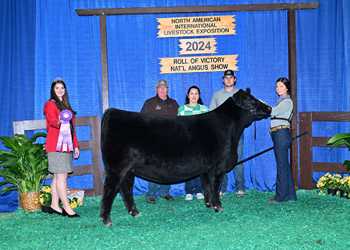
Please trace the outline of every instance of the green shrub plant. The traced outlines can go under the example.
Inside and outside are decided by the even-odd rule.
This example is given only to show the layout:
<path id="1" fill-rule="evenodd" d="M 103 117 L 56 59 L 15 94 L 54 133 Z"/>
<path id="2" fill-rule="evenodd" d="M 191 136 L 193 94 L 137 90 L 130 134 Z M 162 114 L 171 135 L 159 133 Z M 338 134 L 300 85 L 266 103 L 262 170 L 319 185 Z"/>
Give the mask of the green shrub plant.
<path id="1" fill-rule="evenodd" d="M 331 144 L 329 151 L 335 147 L 341 145 L 345 144 L 348 148 L 350 151 L 350 133 L 340 133 L 342 134 L 337 134 L 330 138 L 327 144 Z M 345 160 L 343 163 L 343 165 L 346 165 L 346 168 L 349 172 L 350 168 L 350 162 L 349 160 Z"/>
<path id="2" fill-rule="evenodd" d="M 34 143 L 38 137 L 46 137 L 47 133 L 41 132 L 34 134 L 29 140 L 26 135 L 20 134 L 16 134 L 12 137 L 0 136 L 0 139 L 5 147 L 11 149 L 11 152 L 4 150 L 0 150 L 0 166 L 4 167 L 0 171 L 0 176 L 4 178 L 0 183 L 0 187 L 6 184 L 12 184 L 9 186 L 3 187 L 2 191 L 2 195 L 10 191 L 16 190 L 22 193 L 27 193 L 32 191 L 39 192 L 42 184 L 45 180 L 48 173 L 48 161 L 46 152 L 43 143 Z"/>

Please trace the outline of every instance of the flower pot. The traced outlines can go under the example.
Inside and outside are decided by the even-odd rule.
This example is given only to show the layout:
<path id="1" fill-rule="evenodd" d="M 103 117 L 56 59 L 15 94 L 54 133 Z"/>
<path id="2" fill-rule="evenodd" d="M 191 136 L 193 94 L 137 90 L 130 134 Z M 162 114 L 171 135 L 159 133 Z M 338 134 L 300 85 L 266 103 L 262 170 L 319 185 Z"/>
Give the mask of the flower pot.
<path id="1" fill-rule="evenodd" d="M 348 196 L 348 193 L 343 190 L 340 190 L 340 197 L 350 199 Z"/>
<path id="2" fill-rule="evenodd" d="M 19 193 L 23 209 L 24 210 L 30 211 L 41 210 L 42 208 L 41 203 L 40 205 L 39 198 L 40 192 L 35 192 L 31 191 L 33 192 L 23 193 Z"/>
<path id="3" fill-rule="evenodd" d="M 345 192 L 344 190 L 340 190 L 340 196 L 341 198 L 345 198 L 346 197 Z"/>
<path id="4" fill-rule="evenodd" d="M 338 190 L 336 189 L 328 189 L 328 194 L 332 194 L 330 195 L 335 196 Z"/>

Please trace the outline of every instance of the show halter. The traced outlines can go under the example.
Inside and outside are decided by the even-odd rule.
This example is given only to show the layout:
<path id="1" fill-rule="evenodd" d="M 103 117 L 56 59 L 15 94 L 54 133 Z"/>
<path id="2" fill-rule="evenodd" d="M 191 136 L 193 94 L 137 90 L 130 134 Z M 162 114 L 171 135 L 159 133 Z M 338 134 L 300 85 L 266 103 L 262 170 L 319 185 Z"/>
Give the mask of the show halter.
<path id="1" fill-rule="evenodd" d="M 60 118 L 62 121 L 60 129 L 59 136 L 57 144 L 56 151 L 61 151 L 61 146 L 62 148 L 62 152 L 68 152 L 73 151 L 73 144 L 71 135 L 71 131 L 69 122 L 72 118 L 72 113 L 68 110 L 63 110 L 60 114 Z M 68 145 L 68 151 L 67 148 L 67 143 Z"/>
<path id="2" fill-rule="evenodd" d="M 254 125 L 255 130 L 254 133 L 254 139 L 256 139 L 256 123 L 257 113 L 257 109 L 260 104 L 260 101 L 258 101 L 257 106 L 254 108 L 250 109 L 244 106 L 237 102 L 235 98 L 232 97 L 232 98 L 237 106 L 241 108 L 249 111 L 253 115 Z"/>
<path id="3" fill-rule="evenodd" d="M 260 104 L 260 100 L 258 103 L 256 107 L 251 109 L 248 108 L 244 106 L 239 103 L 237 103 L 237 101 L 233 98 L 234 101 L 237 106 L 243 109 L 250 111 L 253 116 L 253 119 L 256 120 L 257 114 L 257 109 Z"/>

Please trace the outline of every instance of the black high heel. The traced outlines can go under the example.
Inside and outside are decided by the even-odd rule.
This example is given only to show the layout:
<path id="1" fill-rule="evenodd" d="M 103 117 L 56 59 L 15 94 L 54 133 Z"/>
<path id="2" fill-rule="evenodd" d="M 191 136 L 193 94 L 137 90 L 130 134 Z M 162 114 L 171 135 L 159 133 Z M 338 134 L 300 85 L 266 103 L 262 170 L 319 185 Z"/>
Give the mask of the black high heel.
<path id="1" fill-rule="evenodd" d="M 45 213 L 49 213 L 49 215 L 51 211 L 51 207 L 47 206 L 42 206 L 42 212 Z"/>
<path id="2" fill-rule="evenodd" d="M 68 216 L 70 218 L 77 217 L 81 217 L 76 213 L 73 215 L 69 215 L 62 207 L 62 215 L 64 216 Z"/>
<path id="3" fill-rule="evenodd" d="M 62 213 L 57 211 L 51 207 L 47 206 L 42 206 L 42 211 L 43 213 L 54 214 L 62 215 Z"/>
<path id="4" fill-rule="evenodd" d="M 63 213 L 61 213 L 50 207 L 49 214 L 54 214 L 63 215 Z"/>

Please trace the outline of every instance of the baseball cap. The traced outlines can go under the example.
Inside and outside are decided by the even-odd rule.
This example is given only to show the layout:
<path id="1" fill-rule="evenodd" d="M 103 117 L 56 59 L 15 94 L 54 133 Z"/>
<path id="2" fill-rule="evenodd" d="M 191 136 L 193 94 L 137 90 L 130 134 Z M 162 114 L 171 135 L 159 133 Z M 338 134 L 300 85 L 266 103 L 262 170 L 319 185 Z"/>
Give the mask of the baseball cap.
<path id="1" fill-rule="evenodd" d="M 234 77 L 235 77 L 234 71 L 230 70 L 226 70 L 224 73 L 223 77 L 228 76 L 226 75 L 230 75 Z"/>
<path id="2" fill-rule="evenodd" d="M 157 87 L 159 87 L 163 86 L 168 87 L 168 85 L 167 81 L 163 80 L 159 80 L 157 83 Z"/>

